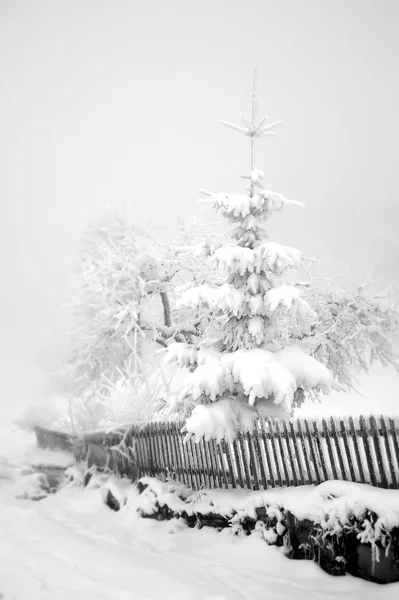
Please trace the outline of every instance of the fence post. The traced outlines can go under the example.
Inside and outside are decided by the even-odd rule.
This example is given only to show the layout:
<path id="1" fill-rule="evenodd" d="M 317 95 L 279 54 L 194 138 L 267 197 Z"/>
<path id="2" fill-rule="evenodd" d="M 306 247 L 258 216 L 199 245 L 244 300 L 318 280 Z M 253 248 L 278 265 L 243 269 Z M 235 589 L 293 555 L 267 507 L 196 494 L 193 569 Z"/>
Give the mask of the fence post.
<path id="1" fill-rule="evenodd" d="M 369 471 L 372 485 L 377 486 L 378 484 L 374 468 L 368 436 L 369 432 L 367 429 L 366 421 L 362 414 L 359 418 L 360 429 L 364 447 L 368 469 Z"/>
<path id="2" fill-rule="evenodd" d="M 380 446 L 380 442 L 378 428 L 376 421 L 374 417 L 370 415 L 370 427 L 376 455 L 377 463 L 381 476 L 381 486 L 388 489 L 388 481 L 387 476 L 385 472 L 385 465 L 383 460 Z"/>
<path id="3" fill-rule="evenodd" d="M 392 486 L 394 489 L 398 487 L 396 475 L 393 463 L 393 459 L 389 442 L 388 433 L 385 421 L 381 414 L 380 420 L 382 432 L 384 439 L 386 452 L 390 471 L 392 482 Z"/>

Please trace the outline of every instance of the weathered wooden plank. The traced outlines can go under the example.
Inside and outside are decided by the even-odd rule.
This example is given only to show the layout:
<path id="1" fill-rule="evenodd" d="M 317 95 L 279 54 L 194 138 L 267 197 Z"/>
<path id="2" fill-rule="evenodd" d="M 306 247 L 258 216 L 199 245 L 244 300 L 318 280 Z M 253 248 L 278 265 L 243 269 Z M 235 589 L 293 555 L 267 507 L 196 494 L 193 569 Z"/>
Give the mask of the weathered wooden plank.
<path id="1" fill-rule="evenodd" d="M 256 423 L 256 425 L 253 436 L 251 436 L 254 443 L 255 452 L 257 456 L 258 462 L 260 469 L 260 473 L 262 484 L 263 489 L 267 489 L 268 487 L 263 456 L 261 450 L 259 436 L 259 423 Z M 259 477 L 258 479 L 258 485 L 259 483 Z"/>
<path id="2" fill-rule="evenodd" d="M 222 481 L 220 477 L 220 473 L 218 465 L 216 450 L 212 444 L 213 439 L 205 442 L 205 450 L 207 457 L 208 463 L 210 466 L 210 470 L 212 478 L 212 487 L 215 489 L 223 487 Z"/>
<path id="3" fill-rule="evenodd" d="M 166 439 L 165 430 L 162 424 L 156 424 L 156 430 L 160 453 L 162 460 L 163 471 L 165 479 L 171 478 L 170 465 L 168 460 Z"/>
<path id="4" fill-rule="evenodd" d="M 248 456 L 246 451 L 245 442 L 242 433 L 238 433 L 237 437 L 239 453 L 241 457 L 241 464 L 243 469 L 243 473 L 245 477 L 245 484 L 248 489 L 252 489 L 252 484 L 249 469 L 249 465 Z"/>
<path id="5" fill-rule="evenodd" d="M 244 481 L 240 461 L 238 450 L 237 440 L 235 438 L 232 444 L 234 460 L 234 464 L 237 474 L 237 479 L 238 483 L 241 488 L 244 488 Z"/>
<path id="6" fill-rule="evenodd" d="M 341 475 L 343 480 L 347 480 L 347 476 L 343 458 L 342 456 L 341 447 L 339 443 L 338 432 L 336 428 L 334 417 L 330 417 L 330 426 L 332 437 L 335 443 L 336 452 L 338 459 Z"/>
<path id="7" fill-rule="evenodd" d="M 284 420 L 284 425 L 283 425 L 285 433 L 287 437 L 287 446 L 288 444 L 288 440 L 291 440 L 294 451 L 293 460 L 295 467 L 295 471 L 294 485 L 304 485 L 306 482 L 303 470 L 303 467 L 300 452 L 299 441 L 298 443 L 299 438 L 296 434 L 292 420 L 289 420 L 289 432 Z M 296 484 L 295 482 L 296 477 Z"/>
<path id="8" fill-rule="evenodd" d="M 288 470 L 286 452 L 284 447 L 282 435 L 280 429 L 278 420 L 276 420 L 274 424 L 275 426 L 276 436 L 277 442 L 277 446 L 279 450 L 281 462 L 283 468 L 284 476 L 284 482 L 286 486 L 290 486 L 292 482 L 291 481 L 290 474 Z"/>
<path id="9" fill-rule="evenodd" d="M 142 448 L 143 463 L 141 466 L 140 470 L 140 474 L 141 476 L 148 475 L 150 474 L 149 469 L 150 463 L 150 459 L 148 449 L 146 433 L 146 428 L 142 426 L 141 431 L 141 435 L 140 439 Z"/>
<path id="10" fill-rule="evenodd" d="M 171 444 L 173 449 L 174 459 L 176 465 L 177 479 L 182 483 L 187 484 L 186 474 L 184 472 L 181 455 L 180 448 L 178 432 L 176 423 L 172 422 L 171 421 L 170 426 Z"/>
<path id="11" fill-rule="evenodd" d="M 362 414 L 359 418 L 360 431 L 361 439 L 362 437 L 365 452 L 367 465 L 372 485 L 378 486 L 378 483 L 373 463 L 369 441 L 369 433 L 365 419 Z"/>
<path id="12" fill-rule="evenodd" d="M 255 433 L 250 434 L 249 431 L 246 435 L 246 439 L 248 447 L 249 455 L 249 462 L 250 462 L 249 466 L 250 470 L 251 478 L 253 478 L 253 484 L 252 489 L 260 490 L 259 477 L 260 467 L 257 462 L 255 456 L 256 458 L 256 453 L 254 445 Z"/>
<path id="13" fill-rule="evenodd" d="M 355 452 L 357 464 L 361 481 L 361 483 L 365 483 L 365 476 L 359 449 L 357 433 L 355 427 L 354 422 L 352 417 L 349 417 L 349 425 Z"/>
<path id="14" fill-rule="evenodd" d="M 220 461 L 221 476 L 224 483 L 225 488 L 228 489 L 229 487 L 229 482 L 227 474 L 224 459 L 223 445 L 222 447 L 223 442 L 219 442 L 217 443 L 213 440 L 212 440 L 214 448 L 215 448 L 217 452 L 217 457 L 215 453 L 216 461 L 217 459 L 219 463 Z"/>
<path id="15" fill-rule="evenodd" d="M 396 462 L 399 469 L 399 446 L 396 428 L 395 423 L 393 419 L 389 419 L 389 430 L 391 435 Z"/>
<path id="16" fill-rule="evenodd" d="M 388 436 L 388 432 L 385 420 L 381 414 L 380 419 L 381 429 L 385 444 L 385 448 L 390 472 L 392 484 L 392 488 L 397 489 L 398 485 L 396 474 L 393 462 L 393 459 L 389 442 Z"/>
<path id="17" fill-rule="evenodd" d="M 211 471 L 207 458 L 205 448 L 205 443 L 203 437 L 198 445 L 198 449 L 201 457 L 201 461 L 203 468 L 204 477 L 205 485 L 208 489 L 211 489 L 212 485 L 211 480 Z"/>
<path id="18" fill-rule="evenodd" d="M 132 431 L 132 446 L 133 452 L 132 457 L 134 462 L 131 478 L 133 482 L 139 475 L 139 466 L 142 461 L 141 449 L 140 436 L 140 432 L 139 428 L 133 428 Z"/>
<path id="19" fill-rule="evenodd" d="M 158 471 L 161 476 L 166 479 L 168 474 L 164 458 L 164 454 L 157 424 L 155 422 L 153 425 L 153 433 L 157 450 Z"/>
<path id="20" fill-rule="evenodd" d="M 322 420 L 322 425 L 326 442 L 329 460 L 330 461 L 331 469 L 333 475 L 333 479 L 337 480 L 338 478 L 337 472 L 335 464 L 335 457 L 334 457 L 331 444 L 330 433 L 328 429 L 327 424 L 324 418 Z"/>
<path id="21" fill-rule="evenodd" d="M 387 475 L 385 471 L 385 465 L 382 456 L 380 445 L 380 438 L 378 430 L 378 426 L 374 417 L 370 415 L 370 428 L 374 446 L 378 468 L 380 473 L 381 479 L 381 486 L 384 488 L 388 488 L 388 480 Z"/>
<path id="22" fill-rule="evenodd" d="M 145 437 L 148 451 L 149 462 L 148 469 L 148 473 L 151 477 L 155 475 L 155 468 L 154 466 L 155 458 L 152 445 L 152 440 L 150 434 L 149 426 L 147 424 L 143 429 L 143 433 Z"/>
<path id="23" fill-rule="evenodd" d="M 282 422 L 283 428 L 283 435 L 286 443 L 288 454 L 289 462 L 290 462 L 293 481 L 294 486 L 299 486 L 297 472 L 300 467 L 300 462 L 296 463 L 294 459 L 290 444 L 290 436 L 288 432 L 287 425 L 285 421 Z M 295 439 L 295 434 L 292 438 Z M 294 445 L 294 452 L 295 450 L 295 443 Z"/>
<path id="24" fill-rule="evenodd" d="M 304 482 L 310 484 L 315 482 L 313 476 L 310 464 L 310 457 L 308 456 L 308 452 L 303 431 L 302 432 L 301 421 L 298 419 L 296 419 L 296 424 L 297 426 L 299 439 L 301 443 L 302 453 L 303 455 L 308 479 Z M 316 479 L 316 483 L 319 483 L 318 472 L 315 467 Z M 311 449 L 310 442 L 309 444 L 309 449 Z M 307 432 L 309 436 L 309 432 L 307 431 Z"/>
<path id="25" fill-rule="evenodd" d="M 148 433 L 152 451 L 154 476 L 160 475 L 160 463 L 159 454 L 156 437 L 154 434 L 154 429 L 153 424 L 149 423 L 148 426 Z"/>
<path id="26" fill-rule="evenodd" d="M 329 479 L 326 466 L 326 459 L 321 442 L 319 429 L 318 429 L 316 421 L 313 421 L 313 431 L 314 439 L 316 443 L 316 448 L 317 448 L 320 460 L 321 468 L 323 472 L 323 478 L 325 482 Z"/>
<path id="27" fill-rule="evenodd" d="M 270 455 L 269 448 L 267 442 L 268 437 L 266 429 L 267 424 L 264 420 L 260 421 L 261 431 L 261 435 L 260 439 L 262 442 L 268 468 L 270 478 L 267 484 L 271 487 L 275 487 L 275 480 L 272 465 L 272 456 Z"/>
<path id="28" fill-rule="evenodd" d="M 307 419 L 304 419 L 304 422 L 307 435 L 307 439 L 309 446 L 311 456 L 311 460 L 313 464 L 313 468 L 316 476 L 316 483 L 319 484 L 321 483 L 322 479 L 320 476 L 319 467 L 317 460 L 316 455 L 314 444 L 314 437 L 311 432 L 309 423 L 308 423 Z M 319 442 L 320 444 L 320 439 Z"/>
<path id="29" fill-rule="evenodd" d="M 223 439 L 222 444 L 223 451 L 226 456 L 230 474 L 232 488 L 237 488 L 237 484 L 235 472 L 233 468 L 233 462 L 230 450 L 229 444 L 224 440 Z"/>
<path id="30" fill-rule="evenodd" d="M 176 463 L 173 454 L 173 450 L 171 446 L 171 442 L 170 427 L 168 422 L 162 424 L 162 428 L 161 432 L 164 439 L 165 458 L 167 463 L 167 470 L 169 477 L 175 480 L 178 478 L 176 467 Z"/>
<path id="31" fill-rule="evenodd" d="M 182 441 L 182 445 L 183 457 L 189 481 L 189 486 L 191 489 L 195 489 L 196 485 L 192 463 L 192 458 L 190 454 L 190 450 L 189 441 L 185 440 L 186 441 Z"/>
<path id="32" fill-rule="evenodd" d="M 197 452 L 197 445 L 192 436 L 189 441 L 190 451 L 191 456 L 193 461 L 193 466 L 194 474 L 196 482 L 196 489 L 199 490 L 203 487 L 203 479 L 201 475 L 201 468 Z"/>
<path id="33" fill-rule="evenodd" d="M 283 488 L 283 481 L 284 481 L 281 473 L 278 459 L 277 450 L 276 440 L 274 431 L 272 427 L 272 420 L 268 418 L 267 423 L 269 428 L 269 432 L 272 448 L 277 477 L 278 485 Z"/>
<path id="34" fill-rule="evenodd" d="M 345 451 L 350 474 L 351 481 L 356 482 L 357 480 L 355 472 L 353 466 L 353 461 L 348 442 L 349 431 L 347 433 L 344 421 L 340 418 L 340 429 L 344 447 Z"/>

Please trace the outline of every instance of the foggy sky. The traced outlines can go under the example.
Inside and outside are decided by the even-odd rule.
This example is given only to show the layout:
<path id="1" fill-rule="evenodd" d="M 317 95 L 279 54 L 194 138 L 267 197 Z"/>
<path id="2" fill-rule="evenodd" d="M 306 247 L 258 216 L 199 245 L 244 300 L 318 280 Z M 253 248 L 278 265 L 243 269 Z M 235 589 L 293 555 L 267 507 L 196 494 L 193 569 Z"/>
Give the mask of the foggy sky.
<path id="1" fill-rule="evenodd" d="M 307 205 L 305 210 L 292 207 L 270 224 L 271 235 L 278 241 L 300 248 L 304 254 L 348 262 L 355 277 L 362 279 L 370 270 L 383 279 L 398 278 L 399 247 L 396 234 L 399 223 L 397 141 L 399 137 L 398 27 L 399 3 L 394 0 L 231 0 L 227 1 L 153 0 L 0 0 L 0 59 L 1 63 L 0 124 L 1 193 L 2 337 L 7 357 L 25 355 L 40 362 L 43 354 L 58 353 L 54 332 L 62 332 L 65 322 L 60 304 L 68 298 L 69 274 L 83 229 L 89 221 L 102 214 L 106 203 L 119 208 L 127 198 L 136 225 L 164 226 L 176 222 L 177 215 L 198 214 L 198 188 L 239 192 L 244 186 L 237 173 L 248 169 L 248 147 L 244 138 L 218 125 L 219 118 L 237 122 L 241 111 L 250 114 L 252 69 L 259 67 L 260 111 L 274 120 L 284 120 L 275 138 L 259 142 L 257 166 L 265 170 L 267 186 Z"/>

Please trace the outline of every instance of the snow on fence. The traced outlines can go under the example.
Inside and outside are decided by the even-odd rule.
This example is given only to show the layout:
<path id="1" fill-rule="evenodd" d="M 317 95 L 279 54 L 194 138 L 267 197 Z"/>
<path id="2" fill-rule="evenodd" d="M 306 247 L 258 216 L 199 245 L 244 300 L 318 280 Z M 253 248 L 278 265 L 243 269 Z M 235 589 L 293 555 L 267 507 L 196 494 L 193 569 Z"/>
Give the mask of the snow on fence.
<path id="1" fill-rule="evenodd" d="M 316 420 L 296 419 L 290 421 L 260 420 L 252 434 L 239 435 L 233 443 L 209 441 L 195 443 L 192 439 L 185 443 L 181 429 L 184 423 L 178 422 L 155 423 L 140 427 L 134 426 L 123 434 L 106 434 L 103 442 L 110 450 L 112 465 L 119 474 L 134 478 L 139 475 L 178 479 L 193 489 L 238 487 L 257 490 L 285 486 L 295 486 L 322 482 L 331 479 L 345 480 L 371 484 L 380 487 L 397 489 L 399 480 L 399 420 L 381 416 L 334 418 Z"/>

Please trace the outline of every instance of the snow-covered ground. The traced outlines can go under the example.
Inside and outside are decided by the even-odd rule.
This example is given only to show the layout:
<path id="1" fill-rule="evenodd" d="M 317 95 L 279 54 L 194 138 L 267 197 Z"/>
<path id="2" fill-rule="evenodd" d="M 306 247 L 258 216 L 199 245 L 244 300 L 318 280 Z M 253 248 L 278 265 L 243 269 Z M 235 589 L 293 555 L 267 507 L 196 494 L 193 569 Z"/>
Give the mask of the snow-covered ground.
<path id="1" fill-rule="evenodd" d="M 17 468 L 16 453 L 11 461 L 2 456 L 2 464 L 14 465 L 14 478 L 0 478 L 0 598 L 7 600 L 157 600 L 259 600 L 263 598 L 285 600 L 354 598 L 358 596 L 365 600 L 390 600 L 399 597 L 399 584 L 380 586 L 347 576 L 342 578 L 332 578 L 311 562 L 289 561 L 277 547 L 270 547 L 256 535 L 235 538 L 228 529 L 220 533 L 212 529 L 193 530 L 181 525 L 179 521 L 161 522 L 139 518 L 131 502 L 129 510 L 114 512 L 103 504 L 101 490 L 97 488 L 66 487 L 40 501 L 17 499 L 14 495 L 31 487 L 30 476 Z M 58 464 L 67 458 L 47 451 L 45 460 Z M 22 451 L 21 436 L 14 441 L 19 455 L 28 461 L 29 455 Z M 35 463 L 38 457 L 37 452 L 32 455 Z"/>
<path id="2" fill-rule="evenodd" d="M 364 600 L 393 599 L 398 597 L 399 583 L 383 587 L 350 577 L 336 578 L 327 575 L 312 562 L 289 561 L 276 547 L 269 547 L 257 537 L 233 537 L 228 530 L 219 533 L 211 529 L 194 530 L 180 526 L 178 522 L 160 522 L 138 518 L 133 511 L 115 513 L 102 504 L 100 490 L 73 488 L 65 489 L 39 502 L 17 500 L 8 494 L 6 486 L 0 486 L 0 590 L 5 600 L 17 599 L 86 600 L 156 600 L 220 600 L 293 599 L 297 600 L 351 598 L 361 596 Z"/>

